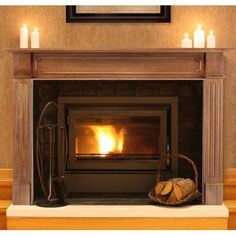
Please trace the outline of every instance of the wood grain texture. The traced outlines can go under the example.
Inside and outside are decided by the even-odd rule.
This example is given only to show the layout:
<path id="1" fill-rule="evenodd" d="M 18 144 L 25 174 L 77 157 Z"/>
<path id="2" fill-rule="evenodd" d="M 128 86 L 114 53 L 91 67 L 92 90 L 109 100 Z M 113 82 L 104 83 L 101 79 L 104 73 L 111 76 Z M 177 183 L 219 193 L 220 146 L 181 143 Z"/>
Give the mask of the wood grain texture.
<path id="1" fill-rule="evenodd" d="M 221 204 L 223 200 L 223 80 L 221 79 L 216 80 L 212 79 L 205 79 L 203 87 L 203 151 L 203 168 L 204 190 L 204 198 L 206 204 Z"/>
<path id="2" fill-rule="evenodd" d="M 236 202 L 236 168 L 228 168 L 224 170 L 224 200 L 235 200 Z"/>
<path id="3" fill-rule="evenodd" d="M 6 211 L 8 207 L 11 203 L 11 201 L 9 200 L 0 200 L 0 230 L 5 230 L 7 229 L 6 218 Z"/>
<path id="4" fill-rule="evenodd" d="M 41 229 L 48 230 L 52 229 L 55 230 L 171 230 L 182 230 L 186 229 L 191 230 L 223 230 L 227 229 L 227 218 L 170 218 L 166 219 L 160 218 L 20 218 L 8 217 L 7 222 L 7 229 L 12 230 L 18 230 L 22 229 L 27 230 L 37 230 Z"/>
<path id="5" fill-rule="evenodd" d="M 13 57 L 13 74 L 14 78 L 31 78 L 31 55 L 27 53 L 15 53 Z"/>
<path id="6" fill-rule="evenodd" d="M 232 230 L 236 230 L 236 200 L 226 200 L 228 201 L 224 201 L 225 205 L 228 207 L 229 211 L 228 227 L 228 229 Z"/>
<path id="7" fill-rule="evenodd" d="M 224 76 L 224 58 L 223 54 L 218 52 L 219 53 L 207 53 L 206 56 L 206 70 L 205 74 L 207 78 L 212 77 L 220 77 Z"/>
<path id="8" fill-rule="evenodd" d="M 11 203 L 12 195 L 12 169 L 0 169 L 0 230 L 5 230 L 6 228 L 6 210 Z"/>
<path id="9" fill-rule="evenodd" d="M 7 200 L 12 199 L 12 169 L 0 169 L 0 200 Z"/>
<path id="10" fill-rule="evenodd" d="M 108 56 L 113 55 L 111 56 L 117 55 L 121 56 L 125 54 L 136 55 L 146 56 L 150 54 L 153 55 L 159 55 L 162 53 L 183 53 L 187 54 L 200 53 L 209 53 L 214 54 L 231 51 L 234 48 L 182 48 L 176 47 L 178 48 L 127 48 L 123 49 L 121 48 L 119 49 L 111 48 L 95 49 L 97 48 L 91 49 L 87 49 L 69 48 L 71 49 L 65 48 L 56 48 L 58 49 L 50 48 L 46 48 L 30 49 L 32 48 L 24 49 L 7 49 L 7 51 L 18 54 L 22 54 L 29 53 L 37 54 L 54 53 L 52 54 L 59 53 L 64 53 L 81 55 L 81 56 L 98 54 L 107 54 Z"/>
<path id="11" fill-rule="evenodd" d="M 144 77 L 141 79 L 147 79 L 151 77 L 169 77 L 174 78 L 179 77 L 196 78 L 200 78 L 204 76 L 204 63 L 203 59 L 204 55 L 203 53 L 185 53 L 184 51 L 181 53 L 172 53 L 171 50 L 157 53 L 155 50 L 151 51 L 139 50 L 130 52 L 130 50 L 126 49 L 115 52 L 112 50 L 94 51 L 90 50 L 77 52 L 65 50 L 64 53 L 55 51 L 54 53 L 31 53 L 33 56 L 33 78 L 56 78 L 60 77 L 75 78 L 86 77 L 89 79 L 97 78 L 104 79 L 108 78 L 113 79 L 117 77 L 125 79 L 132 77 L 132 78 L 139 79 L 139 77 Z"/>
<path id="12" fill-rule="evenodd" d="M 32 165 L 33 159 L 33 108 L 32 85 L 32 81 L 23 79 L 21 80 L 14 80 L 14 128 L 13 141 L 14 145 L 13 154 L 13 204 L 30 204 L 32 199 L 31 198 L 33 171 Z"/>

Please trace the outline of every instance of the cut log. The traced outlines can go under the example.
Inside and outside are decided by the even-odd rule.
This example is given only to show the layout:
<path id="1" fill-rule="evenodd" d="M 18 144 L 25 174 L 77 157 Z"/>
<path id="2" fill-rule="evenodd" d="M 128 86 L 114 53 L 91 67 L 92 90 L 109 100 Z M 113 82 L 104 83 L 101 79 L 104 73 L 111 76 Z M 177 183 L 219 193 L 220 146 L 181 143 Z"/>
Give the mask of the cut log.
<path id="1" fill-rule="evenodd" d="M 167 182 L 165 181 L 161 181 L 163 182 L 159 182 L 155 187 L 155 194 L 158 196 L 164 188 Z"/>
<path id="2" fill-rule="evenodd" d="M 181 190 L 179 186 L 175 184 L 174 187 L 173 192 L 174 192 L 177 199 L 179 202 L 181 200 L 183 195 Z"/>
<path id="3" fill-rule="evenodd" d="M 188 178 L 177 182 L 176 183 L 173 187 L 173 190 L 178 201 L 182 200 L 183 199 L 193 191 L 195 187 L 195 185 L 193 181 L 190 179 Z"/>
<path id="4" fill-rule="evenodd" d="M 173 182 L 174 183 L 184 180 L 184 178 L 173 178 L 169 180 L 164 182 L 158 182 L 161 183 L 165 183 L 163 188 L 161 190 L 160 194 L 162 195 L 166 195 L 170 193 L 171 193 L 171 192 L 173 188 L 172 184 L 173 186 Z M 161 188 L 161 186 L 158 187 Z"/>
<path id="5" fill-rule="evenodd" d="M 161 195 L 167 195 L 172 191 L 173 187 L 172 181 L 170 179 L 165 185 L 162 191 L 161 190 Z"/>
<path id="6" fill-rule="evenodd" d="M 169 204 L 170 203 L 174 203 L 178 202 L 178 198 L 177 200 L 175 193 L 174 194 L 174 190 L 172 190 L 172 191 L 168 199 Z M 173 188 L 175 187 L 175 182 L 173 185 Z"/>

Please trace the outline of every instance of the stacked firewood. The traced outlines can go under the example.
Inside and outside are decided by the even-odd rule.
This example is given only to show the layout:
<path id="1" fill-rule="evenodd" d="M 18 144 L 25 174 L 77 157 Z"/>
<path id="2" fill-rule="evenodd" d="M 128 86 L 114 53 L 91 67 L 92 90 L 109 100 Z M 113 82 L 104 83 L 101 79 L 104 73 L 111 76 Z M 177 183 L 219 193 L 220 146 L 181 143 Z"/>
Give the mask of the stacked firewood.
<path id="1" fill-rule="evenodd" d="M 155 187 L 155 193 L 156 197 L 167 203 L 171 203 L 172 204 L 177 203 L 183 200 L 190 194 L 194 191 L 196 187 L 194 182 L 191 179 L 187 178 L 173 178 L 167 181 L 162 181 L 158 183 L 157 184 Z"/>

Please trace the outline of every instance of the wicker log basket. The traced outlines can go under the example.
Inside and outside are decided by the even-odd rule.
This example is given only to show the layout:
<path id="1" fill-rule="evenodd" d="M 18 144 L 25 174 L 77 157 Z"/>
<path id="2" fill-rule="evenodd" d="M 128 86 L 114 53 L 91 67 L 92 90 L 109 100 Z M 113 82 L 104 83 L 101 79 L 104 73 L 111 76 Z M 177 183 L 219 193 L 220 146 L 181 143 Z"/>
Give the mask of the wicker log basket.
<path id="1" fill-rule="evenodd" d="M 198 172 L 195 163 L 188 157 L 182 154 L 172 155 L 174 154 L 167 154 L 166 157 L 161 160 L 160 161 L 157 170 L 157 179 L 156 186 L 150 191 L 148 195 L 149 197 L 153 202 L 165 205 L 175 206 L 187 204 L 193 201 L 201 198 L 201 194 L 198 190 Z M 162 182 L 160 180 L 160 172 L 161 168 L 166 162 L 166 161 L 171 158 L 177 158 L 182 159 L 188 162 L 192 166 L 194 174 L 194 181 L 188 178 L 187 179 L 181 178 L 173 178 L 169 180 Z M 178 181 L 189 183 L 192 183 L 192 187 L 190 192 L 185 196 L 181 199 L 177 199 L 173 202 L 169 200 L 171 198 L 170 193 L 169 197 L 164 197 L 160 194 L 156 194 L 156 190 L 155 190 L 159 182 L 160 183 L 173 183 L 173 187 L 175 185 L 176 187 L 176 181 L 178 184 Z M 174 194 L 174 189 L 173 192 L 172 194 Z"/>

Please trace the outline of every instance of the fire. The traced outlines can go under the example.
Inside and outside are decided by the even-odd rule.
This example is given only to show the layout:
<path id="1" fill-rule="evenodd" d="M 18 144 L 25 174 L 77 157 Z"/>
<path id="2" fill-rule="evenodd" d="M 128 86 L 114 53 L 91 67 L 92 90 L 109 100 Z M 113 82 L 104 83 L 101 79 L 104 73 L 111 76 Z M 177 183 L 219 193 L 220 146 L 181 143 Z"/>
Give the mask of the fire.
<path id="1" fill-rule="evenodd" d="M 119 153 L 122 153 L 124 141 L 125 129 L 122 128 L 118 130 L 113 127 L 114 126 L 108 125 L 97 126 L 95 125 L 88 126 L 93 132 L 97 141 L 98 146 L 98 150 L 99 154 Z"/>

